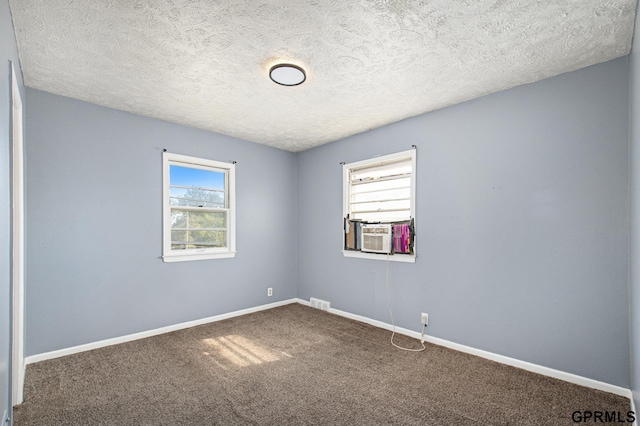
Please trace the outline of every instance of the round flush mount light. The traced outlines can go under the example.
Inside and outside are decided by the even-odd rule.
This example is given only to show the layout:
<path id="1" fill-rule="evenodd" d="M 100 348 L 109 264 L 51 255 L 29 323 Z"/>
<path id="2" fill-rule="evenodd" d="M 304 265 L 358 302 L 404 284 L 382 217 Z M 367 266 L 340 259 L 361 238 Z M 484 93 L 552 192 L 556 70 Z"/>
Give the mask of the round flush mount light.
<path id="1" fill-rule="evenodd" d="M 295 86 L 303 83 L 306 79 L 306 73 L 302 68 L 296 65 L 285 63 L 281 64 L 278 64 L 270 68 L 269 75 L 271 80 L 278 84 L 286 86 Z"/>

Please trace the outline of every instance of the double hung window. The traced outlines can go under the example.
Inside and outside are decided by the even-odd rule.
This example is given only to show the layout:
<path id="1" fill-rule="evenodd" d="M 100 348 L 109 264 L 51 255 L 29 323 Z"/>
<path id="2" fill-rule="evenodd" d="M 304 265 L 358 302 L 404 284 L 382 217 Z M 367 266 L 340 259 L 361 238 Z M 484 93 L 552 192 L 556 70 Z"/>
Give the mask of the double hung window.
<path id="1" fill-rule="evenodd" d="M 164 152 L 163 157 L 164 169 L 163 248 L 163 258 L 165 262 L 210 259 L 235 256 L 235 195 L 234 191 L 235 173 L 235 164 L 226 163 Z"/>

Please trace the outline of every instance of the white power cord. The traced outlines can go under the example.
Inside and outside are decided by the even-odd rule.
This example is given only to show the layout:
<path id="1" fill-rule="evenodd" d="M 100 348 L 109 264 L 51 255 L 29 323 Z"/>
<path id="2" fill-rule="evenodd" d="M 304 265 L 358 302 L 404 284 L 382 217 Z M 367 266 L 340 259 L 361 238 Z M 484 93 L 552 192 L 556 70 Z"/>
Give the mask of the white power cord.
<path id="1" fill-rule="evenodd" d="M 402 350 L 406 351 L 415 352 L 420 352 L 425 350 L 426 348 L 424 344 L 424 334 L 425 324 L 422 325 L 421 338 L 421 348 L 415 349 L 405 348 L 398 345 L 394 343 L 395 327 L 392 310 L 391 303 L 391 294 L 389 286 L 389 256 L 387 253 L 386 266 L 386 277 L 385 284 L 387 292 L 388 306 L 392 327 L 391 344 L 395 347 Z"/>

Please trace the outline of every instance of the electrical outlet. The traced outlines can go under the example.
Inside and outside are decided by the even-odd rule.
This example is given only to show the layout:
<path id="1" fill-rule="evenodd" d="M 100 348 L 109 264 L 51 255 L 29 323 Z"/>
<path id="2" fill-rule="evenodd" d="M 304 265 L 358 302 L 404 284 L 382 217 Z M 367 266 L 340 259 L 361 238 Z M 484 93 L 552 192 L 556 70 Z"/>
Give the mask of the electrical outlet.
<path id="1" fill-rule="evenodd" d="M 273 294 L 273 290 L 272 288 L 268 288 L 267 294 L 270 298 Z"/>
<path id="2" fill-rule="evenodd" d="M 426 326 L 427 324 L 428 326 L 428 314 L 426 313 L 422 313 L 421 316 L 421 324 Z"/>

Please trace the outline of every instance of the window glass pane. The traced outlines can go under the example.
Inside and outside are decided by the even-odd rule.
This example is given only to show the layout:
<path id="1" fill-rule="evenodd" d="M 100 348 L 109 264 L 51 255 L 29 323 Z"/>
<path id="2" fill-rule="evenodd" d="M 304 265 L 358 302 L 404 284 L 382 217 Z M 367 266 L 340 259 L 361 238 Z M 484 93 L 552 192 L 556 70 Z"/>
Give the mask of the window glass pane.
<path id="1" fill-rule="evenodd" d="M 181 228 L 226 228 L 226 212 L 215 212 L 207 211 L 172 209 L 172 229 Z"/>
<path id="2" fill-rule="evenodd" d="M 226 212 L 210 212 L 190 211 L 189 216 L 189 228 L 226 228 Z"/>
<path id="3" fill-rule="evenodd" d="M 171 227 L 174 228 L 186 228 L 187 226 L 187 216 L 188 212 L 189 211 L 172 209 L 171 212 L 172 219 L 172 223 Z"/>
<path id="4" fill-rule="evenodd" d="M 176 231 L 171 231 L 172 238 L 171 245 L 174 250 L 179 250 L 201 248 L 226 247 L 226 231 L 218 230 L 214 231 L 200 230 L 193 230 L 189 231 L 183 230 Z"/>
<path id="5" fill-rule="evenodd" d="M 189 231 L 189 236 L 190 248 L 201 248 L 222 247 L 226 247 L 226 231 L 219 230 L 215 231 L 210 231 L 200 230 L 198 231 Z"/>
<path id="6" fill-rule="evenodd" d="M 170 205 L 175 206 L 203 207 L 212 208 L 225 208 L 225 199 L 224 192 L 204 189 L 200 188 L 192 188 L 170 187 Z"/>
<path id="7" fill-rule="evenodd" d="M 226 175 L 225 171 L 209 170 L 174 165 L 170 165 L 170 205 L 202 207 L 225 207 L 226 203 L 225 190 L 225 181 Z"/>
<path id="8" fill-rule="evenodd" d="M 224 178 L 225 172 L 221 170 L 210 170 L 174 165 L 170 165 L 170 185 L 189 186 L 213 189 L 224 190 Z"/>
<path id="9" fill-rule="evenodd" d="M 172 244 L 176 244 L 183 243 L 187 242 L 187 231 L 178 230 L 180 231 L 171 230 L 171 238 Z"/>

